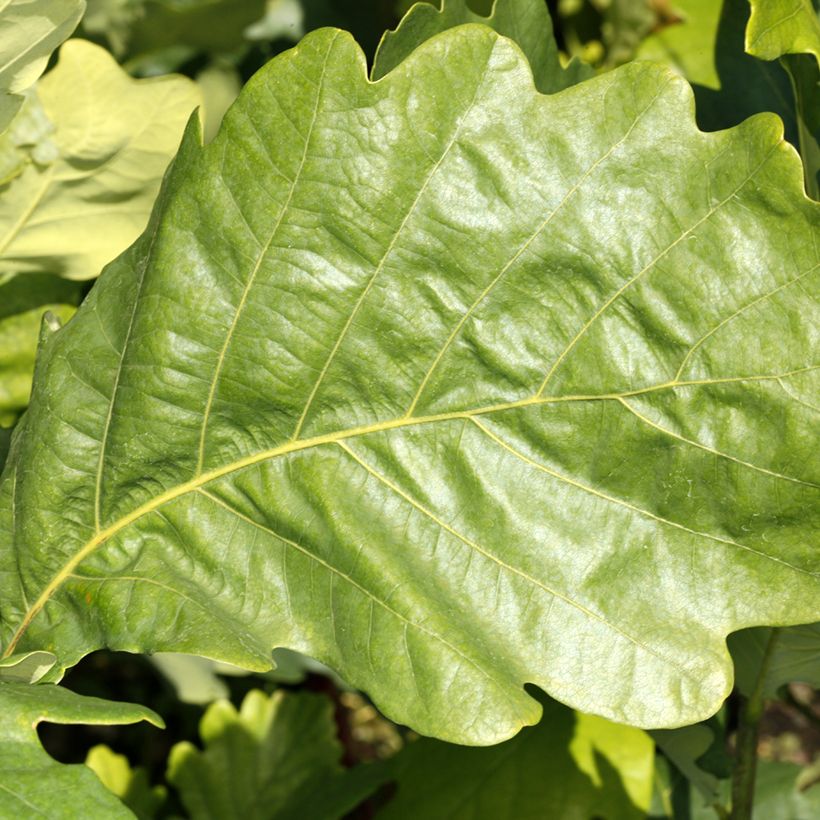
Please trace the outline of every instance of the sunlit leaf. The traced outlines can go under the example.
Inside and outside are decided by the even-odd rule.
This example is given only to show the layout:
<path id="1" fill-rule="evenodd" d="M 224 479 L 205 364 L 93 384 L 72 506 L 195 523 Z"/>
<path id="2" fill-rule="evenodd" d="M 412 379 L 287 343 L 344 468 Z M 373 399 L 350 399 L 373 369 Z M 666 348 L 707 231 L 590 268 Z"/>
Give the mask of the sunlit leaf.
<path id="1" fill-rule="evenodd" d="M 576 708 L 645 727 L 686 725 L 714 713 L 733 686 L 725 635 L 746 626 L 820 620 L 820 555 L 811 539 L 820 515 L 816 400 L 820 207 L 803 197 L 801 167 L 775 116 L 758 116 L 729 131 L 704 135 L 694 127 L 689 85 L 650 63 L 633 64 L 550 96 L 537 95 L 521 51 L 486 27 L 468 25 L 430 39 L 381 81 L 369 83 L 363 58 L 348 35 L 324 29 L 269 64 L 246 86 L 213 143 L 202 149 L 192 123 L 144 237 L 109 267 L 70 323 L 42 343 L 32 400 L 3 479 L 0 623 L 6 653 L 45 649 L 59 655 L 58 672 L 97 647 L 199 654 L 254 669 L 269 668 L 271 646 L 289 646 L 331 666 L 393 719 L 423 733 L 473 744 L 497 743 L 538 720 L 542 708 L 523 688 L 529 681 Z"/>
<path id="2" fill-rule="evenodd" d="M 277 820 L 309 818 L 340 818 L 370 794 L 388 776 L 385 769 L 375 766 L 362 766 L 346 771 L 340 765 L 341 747 L 337 739 L 331 700 L 319 695 L 276 693 L 270 697 L 255 689 L 246 696 L 239 712 L 227 701 L 217 701 L 208 708 L 200 726 L 204 751 L 187 742 L 178 743 L 172 750 L 169 761 L 168 779 L 177 789 L 192 820 Z"/>
<path id="3" fill-rule="evenodd" d="M 164 170 L 177 148 L 184 125 L 199 99 L 195 84 L 181 77 L 134 81 L 118 67 L 108 52 L 85 41 L 72 39 L 61 48 L 59 64 L 38 83 L 37 96 L 54 129 L 48 140 L 57 148 L 52 157 L 32 156 L 0 195 L 0 281 L 16 274 L 35 272 L 61 275 L 75 280 L 95 277 L 109 260 L 127 247 L 144 228 Z"/>
<path id="4" fill-rule="evenodd" d="M 133 769 L 125 756 L 116 753 L 105 745 L 98 745 L 89 750 L 85 763 L 97 776 L 107 789 L 117 796 L 134 814 L 140 820 L 151 820 L 156 816 L 159 809 L 165 801 L 167 792 L 163 786 L 152 786 L 144 769 L 140 768 Z"/>
<path id="5" fill-rule="evenodd" d="M 22 104 L 23 98 L 20 94 L 32 85 L 43 72 L 52 53 L 71 33 L 77 25 L 85 8 L 84 0 L 0 0 L 0 133 L 8 126 Z"/>

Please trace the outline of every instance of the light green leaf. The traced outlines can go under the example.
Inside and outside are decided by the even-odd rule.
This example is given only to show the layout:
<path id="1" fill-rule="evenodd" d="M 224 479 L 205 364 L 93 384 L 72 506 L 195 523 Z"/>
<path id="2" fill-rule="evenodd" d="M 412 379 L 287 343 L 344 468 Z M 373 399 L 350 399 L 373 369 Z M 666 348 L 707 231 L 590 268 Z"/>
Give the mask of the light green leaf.
<path id="1" fill-rule="evenodd" d="M 483 16 L 472 11 L 465 0 L 443 0 L 440 8 L 426 2 L 416 3 L 402 20 L 396 30 L 385 32 L 374 59 L 373 78 L 378 80 L 392 70 L 420 45 L 433 36 L 451 28 L 468 23 L 484 24 L 517 43 L 529 60 L 537 88 L 543 93 L 557 92 L 592 76 L 592 68 L 573 58 L 565 69 L 561 64 L 549 13 L 543 0 L 495 0 L 490 16 Z"/>
<path id="2" fill-rule="evenodd" d="M 14 682 L 30 684 L 35 684 L 45 676 L 55 664 L 57 660 L 56 656 L 48 652 L 34 651 L 0 659 L 0 682 Z"/>
<path id="3" fill-rule="evenodd" d="M 4 284 L 0 284 L 0 424 L 11 424 L 28 403 L 34 367 L 36 349 L 44 316 L 48 311 L 60 322 L 64 323 L 72 316 L 81 297 L 81 285 L 54 276 L 38 275 L 21 275 Z"/>
<path id="4" fill-rule="evenodd" d="M 78 695 L 68 690 L 48 684 L 34 685 L 2 682 L 0 689 L 0 817 L 30 817 L 42 815 L 54 820 L 74 820 L 78 818 L 127 818 L 133 816 L 114 795 L 109 792 L 86 765 L 61 765 L 49 756 L 41 746 L 36 731 L 37 725 L 42 722 L 66 724 L 128 724 L 145 720 L 159 727 L 163 726 L 162 720 L 151 710 L 134 704 L 116 703 Z"/>
<path id="5" fill-rule="evenodd" d="M 362 766 L 346 771 L 340 766 L 341 747 L 337 740 L 332 703 L 324 696 L 278 692 L 269 697 L 255 689 L 245 697 L 239 712 L 227 701 L 217 701 L 207 709 L 200 726 L 204 752 L 187 742 L 177 743 L 171 751 L 167 778 L 179 791 L 182 801 L 193 820 L 232 820 L 274 820 L 341 817 L 368 796 L 387 776 L 386 770 L 378 766 Z"/>
<path id="6" fill-rule="evenodd" d="M 210 142 L 216 134 L 226 111 L 235 100 L 241 90 L 242 82 L 238 70 L 229 63 L 214 61 L 196 75 L 196 81 L 202 94 L 204 115 L 203 136 L 206 143 Z"/>
<path id="7" fill-rule="evenodd" d="M 803 682 L 820 689 L 820 622 L 786 628 L 778 631 L 767 666 L 761 689 L 763 698 L 775 698 L 781 687 L 791 682 Z M 766 628 L 758 628 L 741 631 L 729 637 L 729 647 L 735 663 L 737 686 L 742 693 L 749 696 L 757 684 L 764 655 L 773 630 Z"/>
<path id="8" fill-rule="evenodd" d="M 45 69 L 52 53 L 71 33 L 77 25 L 85 8 L 84 0 L 0 0 L 0 133 L 7 128 L 22 104 L 23 98 L 20 94 L 36 82 Z"/>
<path id="9" fill-rule="evenodd" d="M 765 60 L 773 60 L 785 54 L 812 54 L 820 62 L 820 15 L 818 15 L 817 4 L 811 0 L 750 0 L 752 10 L 746 34 L 746 51 Z"/>
<path id="10" fill-rule="evenodd" d="M 287 646 L 324 662 L 371 696 L 386 716 L 426 734 L 477 745 L 502 741 L 539 718 L 540 706 L 523 689 L 530 681 L 575 708 L 644 727 L 684 725 L 714 714 L 733 684 L 726 634 L 749 625 L 820 621 L 820 555 L 810 537 L 817 525 L 820 466 L 816 445 L 818 232 L 820 207 L 803 197 L 800 165 L 775 116 L 759 116 L 717 135 L 697 132 L 687 83 L 648 62 L 630 65 L 548 97 L 535 93 L 522 52 L 486 27 L 468 25 L 432 38 L 377 84 L 368 81 L 363 56 L 346 34 L 323 29 L 267 65 L 244 89 L 215 140 L 203 150 L 193 123 L 166 181 L 146 234 L 106 271 L 69 324 L 42 343 L 32 399 L 1 484 L 0 625 L 5 652 L 53 650 L 62 669 L 97 647 L 199 654 L 258 670 L 270 668 L 270 646 Z"/>
<path id="11" fill-rule="evenodd" d="M 165 801 L 167 793 L 163 786 L 151 786 L 147 773 L 143 768 L 132 769 L 126 756 L 115 753 L 106 745 L 98 745 L 89 750 L 85 763 L 97 776 L 106 788 L 118 797 L 134 814 L 140 820 L 152 820 Z"/>
<path id="12" fill-rule="evenodd" d="M 36 89 L 45 113 L 55 127 L 51 139 L 60 154 L 52 161 L 40 163 L 35 157 L 14 177 L 0 198 L 0 281 L 15 274 L 32 272 L 57 274 L 76 280 L 95 277 L 106 262 L 126 248 L 144 228 L 164 170 L 177 148 L 184 125 L 199 99 L 195 84 L 185 78 L 175 77 L 136 81 L 126 75 L 105 50 L 79 39 L 64 44 L 57 67 L 42 79 Z"/>
<path id="13" fill-rule="evenodd" d="M 673 66 L 692 83 L 716 90 L 720 89 L 721 83 L 715 63 L 722 56 L 715 53 L 718 28 L 724 6 L 722 0 L 674 0 L 674 7 L 683 18 L 680 23 L 665 26 L 645 39 L 640 45 L 635 56 L 639 59 L 653 60 Z"/>
<path id="14" fill-rule="evenodd" d="M 584 714 L 577 714 L 558 703 L 543 698 L 544 714 L 537 727 L 528 727 L 508 742 L 488 748 L 471 748 L 424 739 L 409 743 L 391 762 L 397 786 L 396 795 L 377 816 L 382 820 L 419 817 L 428 820 L 491 818 L 498 820 L 539 820 L 544 817 L 565 820 L 587 820 L 594 817 L 626 819 L 646 817 L 652 794 L 655 745 L 645 732 Z"/>
<path id="15" fill-rule="evenodd" d="M 766 111 L 776 113 L 784 120 L 787 138 L 795 145 L 799 144 L 794 101 L 788 75 L 778 63 L 767 63 L 747 54 L 744 49 L 745 31 L 750 12 L 748 0 L 676 0 L 675 7 L 680 8 L 685 20 L 679 24 L 671 25 L 648 37 L 640 47 L 636 57 L 664 62 L 681 74 L 692 84 L 695 93 L 697 122 L 703 130 L 714 131 L 735 126 L 752 115 Z"/>
<path id="16" fill-rule="evenodd" d="M 805 169 L 807 192 L 815 199 L 820 199 L 820 11 L 816 2 L 809 0 L 751 0 L 752 12 L 746 32 L 746 48 L 750 53 L 767 60 L 780 58 L 790 76 L 797 105 L 799 146 Z"/>

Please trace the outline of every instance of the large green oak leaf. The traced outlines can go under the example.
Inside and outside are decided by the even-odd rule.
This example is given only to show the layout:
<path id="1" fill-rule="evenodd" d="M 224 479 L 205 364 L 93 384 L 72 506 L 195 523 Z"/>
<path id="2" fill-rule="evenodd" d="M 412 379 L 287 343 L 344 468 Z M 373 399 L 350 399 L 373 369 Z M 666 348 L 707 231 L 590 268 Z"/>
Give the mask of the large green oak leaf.
<path id="1" fill-rule="evenodd" d="M 816 444 L 819 207 L 802 195 L 801 166 L 776 117 L 764 114 L 717 135 L 696 130 L 690 86 L 663 68 L 635 63 L 551 96 L 539 95 L 519 48 L 484 26 L 464 26 L 430 39 L 380 82 L 368 82 L 364 58 L 350 37 L 334 29 L 315 32 L 252 78 L 207 148 L 192 122 L 142 238 L 109 267 L 70 322 L 41 341 L 30 407 L 14 440 L 1 487 L 0 624 L 6 653 L 45 650 L 59 656 L 54 675 L 97 647 L 199 654 L 256 670 L 269 667 L 271 646 L 287 646 L 318 659 L 367 692 L 386 715 L 423 733 L 469 744 L 498 743 L 539 718 L 540 706 L 523 688 L 528 681 L 581 710 L 647 728 L 688 724 L 713 714 L 732 687 L 732 666 L 724 638 L 738 628 L 820 620 L 820 554 L 814 541 L 820 473 Z"/>

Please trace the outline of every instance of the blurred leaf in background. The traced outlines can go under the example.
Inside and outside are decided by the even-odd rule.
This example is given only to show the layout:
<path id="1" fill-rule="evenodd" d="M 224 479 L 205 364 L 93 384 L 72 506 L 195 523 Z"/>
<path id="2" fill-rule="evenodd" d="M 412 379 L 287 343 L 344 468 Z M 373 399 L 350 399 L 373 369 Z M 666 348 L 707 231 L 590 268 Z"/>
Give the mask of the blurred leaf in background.
<path id="1" fill-rule="evenodd" d="M 7 127 L 23 103 L 21 93 L 31 86 L 45 70 L 51 53 L 75 30 L 85 8 L 84 0 L 0 0 L 0 133 Z"/>

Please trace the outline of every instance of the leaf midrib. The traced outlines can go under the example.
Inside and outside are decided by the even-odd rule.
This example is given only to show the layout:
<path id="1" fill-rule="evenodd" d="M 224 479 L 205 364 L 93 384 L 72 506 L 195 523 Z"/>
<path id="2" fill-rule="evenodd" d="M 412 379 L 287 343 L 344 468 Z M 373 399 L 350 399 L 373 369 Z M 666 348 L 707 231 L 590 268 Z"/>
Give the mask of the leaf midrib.
<path id="1" fill-rule="evenodd" d="M 179 498 L 212 482 L 251 466 L 286 455 L 370 434 L 462 419 L 471 420 L 478 416 L 485 416 L 512 410 L 558 403 L 598 401 L 621 401 L 630 397 L 679 388 L 750 382 L 775 381 L 801 373 L 820 369 L 820 365 L 813 365 L 779 374 L 679 381 L 674 380 L 627 392 L 591 395 L 545 396 L 532 395 L 520 400 L 475 408 L 415 417 L 404 416 L 368 425 L 340 430 L 300 440 L 290 440 L 283 444 L 248 456 L 201 474 L 160 494 L 136 508 L 96 534 L 58 570 L 37 599 L 29 608 L 0 658 L 10 656 L 34 619 L 79 564 L 112 537 L 144 516 Z M 761 557 L 772 557 L 761 553 Z"/>

